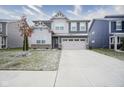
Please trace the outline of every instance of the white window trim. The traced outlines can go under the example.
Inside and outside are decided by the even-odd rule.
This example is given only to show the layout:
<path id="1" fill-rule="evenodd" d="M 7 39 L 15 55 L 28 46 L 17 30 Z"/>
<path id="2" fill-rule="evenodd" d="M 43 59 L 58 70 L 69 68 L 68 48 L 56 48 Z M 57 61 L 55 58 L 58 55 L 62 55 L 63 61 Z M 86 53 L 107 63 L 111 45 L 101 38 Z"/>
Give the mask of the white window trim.
<path id="1" fill-rule="evenodd" d="M 113 32 L 111 30 L 111 22 L 113 21 L 109 21 L 109 34 L 114 34 L 112 35 L 116 34 Z M 117 32 L 115 33 L 121 34 L 122 34 L 124 33 Z M 110 37 L 111 37 L 111 36 L 110 35 Z"/>
<path id="2" fill-rule="evenodd" d="M 110 36 L 109 39 L 109 44 L 113 44 L 116 42 L 114 40 L 114 43 L 111 42 L 111 38 L 114 38 L 115 39 L 115 36 Z M 117 44 L 121 44 L 121 41 L 119 36 L 119 42 L 117 42 Z M 117 41 L 118 41 L 118 40 L 117 39 Z"/>
<path id="3" fill-rule="evenodd" d="M 64 26 L 58 26 L 60 25 L 56 26 L 55 25 L 55 30 L 60 30 L 64 30 Z M 56 29 L 57 28 L 59 29 Z M 63 29 L 61 29 L 61 28 L 62 28 Z"/>
<path id="4" fill-rule="evenodd" d="M 86 22 L 81 22 L 80 21 L 80 26 L 79 31 L 83 31 L 82 32 L 87 30 L 86 26 Z M 81 28 L 82 26 L 85 27 L 85 29 L 81 30 Z M 82 25 L 81 24 L 84 24 Z"/>
<path id="5" fill-rule="evenodd" d="M 71 25 L 70 29 L 71 28 L 70 30 L 73 32 L 76 32 L 77 30 L 77 22 L 71 22 L 70 26 Z M 71 29 L 74 27 L 75 27 L 75 30 Z M 74 24 L 75 24 L 75 25 L 74 26 Z"/>
<path id="6" fill-rule="evenodd" d="M 116 29 L 118 31 L 122 30 L 122 21 L 116 21 Z M 121 23 L 118 25 L 120 26 L 120 24 L 121 24 L 121 28 L 119 30 L 117 27 L 118 24 L 117 23 Z"/>
<path id="7" fill-rule="evenodd" d="M 109 21 L 109 34 L 112 34 L 111 29 L 111 21 Z"/>

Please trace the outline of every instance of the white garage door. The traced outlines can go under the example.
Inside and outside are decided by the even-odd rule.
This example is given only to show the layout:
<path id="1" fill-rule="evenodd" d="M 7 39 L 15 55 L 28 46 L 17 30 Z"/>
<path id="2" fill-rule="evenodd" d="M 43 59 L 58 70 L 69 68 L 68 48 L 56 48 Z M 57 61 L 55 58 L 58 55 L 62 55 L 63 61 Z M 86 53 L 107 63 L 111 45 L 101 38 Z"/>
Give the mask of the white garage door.
<path id="1" fill-rule="evenodd" d="M 62 41 L 62 49 L 86 49 L 86 39 L 82 38 L 63 38 Z"/>

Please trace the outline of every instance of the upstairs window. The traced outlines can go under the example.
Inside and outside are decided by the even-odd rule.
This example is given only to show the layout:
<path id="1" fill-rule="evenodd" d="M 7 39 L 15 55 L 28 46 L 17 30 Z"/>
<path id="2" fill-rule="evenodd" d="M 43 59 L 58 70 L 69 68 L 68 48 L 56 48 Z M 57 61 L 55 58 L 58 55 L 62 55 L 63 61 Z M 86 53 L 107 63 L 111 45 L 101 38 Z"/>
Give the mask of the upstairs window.
<path id="1" fill-rule="evenodd" d="M 64 26 L 56 26 L 55 29 L 58 30 L 64 30 Z"/>
<path id="2" fill-rule="evenodd" d="M 77 23 L 75 22 L 71 22 L 71 31 L 77 31 Z"/>
<path id="3" fill-rule="evenodd" d="M 86 23 L 85 22 L 81 22 L 80 25 L 80 30 L 78 31 L 86 31 Z"/>
<path id="4" fill-rule="evenodd" d="M 76 31 L 76 27 L 74 25 L 71 29 L 71 31 Z"/>
<path id="5" fill-rule="evenodd" d="M 60 30 L 64 30 L 64 27 L 62 26 L 60 26 Z"/>
<path id="6" fill-rule="evenodd" d="M 59 26 L 56 26 L 55 29 L 58 30 L 59 30 Z"/>
<path id="7" fill-rule="evenodd" d="M 0 32 L 2 32 L 2 24 L 0 24 Z"/>
<path id="8" fill-rule="evenodd" d="M 122 30 L 122 21 L 116 21 L 116 29 L 117 31 Z"/>

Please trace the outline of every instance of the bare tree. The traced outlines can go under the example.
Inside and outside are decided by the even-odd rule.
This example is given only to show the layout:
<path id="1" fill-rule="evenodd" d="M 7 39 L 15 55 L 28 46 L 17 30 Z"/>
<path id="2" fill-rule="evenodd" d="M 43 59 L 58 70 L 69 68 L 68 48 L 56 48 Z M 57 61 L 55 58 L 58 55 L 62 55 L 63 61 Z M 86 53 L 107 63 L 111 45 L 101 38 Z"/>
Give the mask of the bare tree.
<path id="1" fill-rule="evenodd" d="M 22 16 L 20 21 L 19 22 L 19 31 L 21 32 L 21 36 L 23 36 L 23 51 L 28 51 L 29 50 L 29 46 L 28 37 L 32 37 L 31 36 L 33 29 L 31 26 L 29 26 L 26 19 L 28 19 L 24 16 Z"/>

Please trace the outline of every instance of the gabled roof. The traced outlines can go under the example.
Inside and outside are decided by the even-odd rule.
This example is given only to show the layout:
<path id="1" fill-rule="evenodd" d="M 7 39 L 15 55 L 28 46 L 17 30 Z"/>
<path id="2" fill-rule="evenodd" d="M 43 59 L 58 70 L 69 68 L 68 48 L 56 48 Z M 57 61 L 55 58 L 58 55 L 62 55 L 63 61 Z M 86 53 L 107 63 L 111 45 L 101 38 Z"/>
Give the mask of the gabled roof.
<path id="1" fill-rule="evenodd" d="M 103 18 L 124 18 L 124 14 L 120 15 L 108 15 Z"/>
<path id="2" fill-rule="evenodd" d="M 97 21 L 109 21 L 107 19 L 103 18 L 99 19 L 101 18 L 97 19 L 94 19 L 92 20 L 89 28 L 89 33 L 92 27 L 96 20 Z"/>
<path id="3" fill-rule="evenodd" d="M 0 19 L 0 22 L 15 22 L 19 20 L 15 20 L 5 19 Z"/>
<path id="4" fill-rule="evenodd" d="M 34 26 L 34 28 L 44 28 L 48 29 L 49 32 L 53 33 L 50 29 L 50 27 L 49 27 L 43 22 L 41 20 L 37 26 Z"/>
<path id="5" fill-rule="evenodd" d="M 50 20 L 33 20 L 33 22 L 40 22 L 38 21 L 43 22 L 53 22 Z"/>
<path id="6" fill-rule="evenodd" d="M 56 13 L 51 19 L 51 20 L 54 19 L 60 19 L 58 18 L 62 19 L 60 18 L 64 19 L 67 19 L 68 21 L 68 18 L 60 11 Z"/>
<path id="7" fill-rule="evenodd" d="M 90 20 L 68 20 L 68 22 L 90 22 Z"/>

